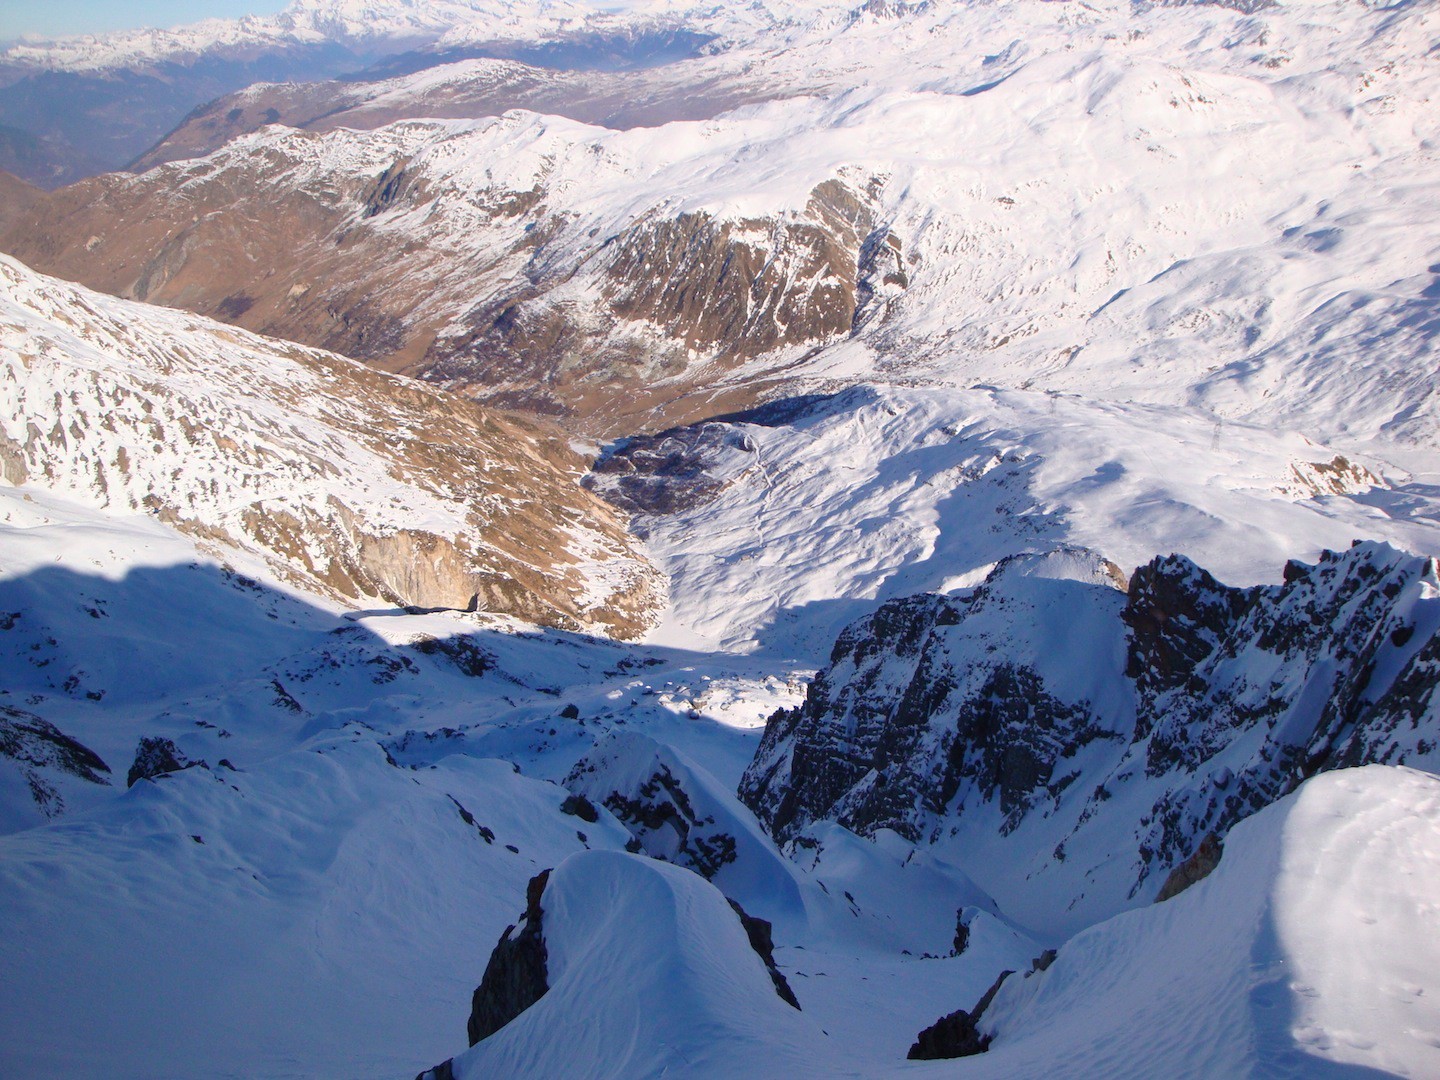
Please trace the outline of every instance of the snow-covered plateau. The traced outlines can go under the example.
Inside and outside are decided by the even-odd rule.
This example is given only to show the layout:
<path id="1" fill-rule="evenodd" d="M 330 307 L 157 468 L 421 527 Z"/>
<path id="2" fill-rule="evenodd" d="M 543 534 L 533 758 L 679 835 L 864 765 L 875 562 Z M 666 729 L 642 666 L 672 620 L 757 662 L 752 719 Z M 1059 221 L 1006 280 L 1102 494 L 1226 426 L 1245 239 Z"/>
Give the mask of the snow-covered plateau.
<path id="1" fill-rule="evenodd" d="M 1440 1077 L 1440 0 L 1089 2 L 298 0 L 279 15 L 13 47 L 0 56 L 0 169 L 24 146 L 7 108 L 40 115 L 40 86 L 104 106 L 52 132 L 74 152 L 107 115 L 150 149 L 121 174 L 61 154 L 42 191 L 0 172 L 0 1076 L 110 1078 L 1021 1078 Z M 179 111 L 163 128 L 134 104 L 160 87 Z"/>

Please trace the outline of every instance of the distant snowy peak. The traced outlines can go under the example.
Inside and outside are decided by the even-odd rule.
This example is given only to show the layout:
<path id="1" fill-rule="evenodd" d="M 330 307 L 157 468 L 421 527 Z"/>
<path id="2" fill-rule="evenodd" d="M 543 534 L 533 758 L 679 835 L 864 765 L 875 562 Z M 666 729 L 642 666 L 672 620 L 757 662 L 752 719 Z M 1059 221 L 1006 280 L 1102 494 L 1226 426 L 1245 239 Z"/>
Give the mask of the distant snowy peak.
<path id="1" fill-rule="evenodd" d="M 210 19 L 171 28 L 148 28 L 16 43 L 0 54 L 0 63 L 50 70 L 92 71 L 168 62 L 186 63 L 203 56 L 252 50 L 340 44 L 364 53 L 384 54 L 429 45 L 442 49 L 484 42 L 536 42 L 583 33 L 691 23 L 716 14 L 694 4 L 662 0 L 633 4 L 582 3 L 571 0 L 540 0 L 523 3 L 500 0 L 297 0 L 277 14 L 228 20 Z M 723 19 L 724 24 L 742 26 L 758 17 L 760 25 L 771 25 L 778 17 L 759 5 L 742 21 Z"/>
<path id="2" fill-rule="evenodd" d="M 458 26 L 476 23 L 486 25 L 495 37 L 540 36 L 579 18 L 579 5 L 545 2 L 520 6 L 492 0 L 386 0 L 377 4 L 363 0 L 297 0 L 280 13 L 269 16 L 248 16 L 234 20 L 211 19 L 170 29 L 149 28 L 13 45 L 0 59 L 29 67 L 78 71 L 123 67 L 166 61 L 182 62 L 204 54 L 230 50 L 314 45 L 326 42 L 355 45 L 390 39 L 413 46 L 431 42 Z"/>
<path id="3" fill-rule="evenodd" d="M 12 260 L 0 258 L 0 460 L 7 483 L 33 483 L 125 513 L 148 512 L 207 544 L 261 553 L 280 574 L 315 592 L 344 600 L 498 611 L 540 623 L 632 635 L 650 624 L 664 587 L 611 511 L 577 484 L 585 462 L 552 430 L 378 373 L 340 357 L 259 338 L 191 316 L 108 298 L 33 273 Z"/>

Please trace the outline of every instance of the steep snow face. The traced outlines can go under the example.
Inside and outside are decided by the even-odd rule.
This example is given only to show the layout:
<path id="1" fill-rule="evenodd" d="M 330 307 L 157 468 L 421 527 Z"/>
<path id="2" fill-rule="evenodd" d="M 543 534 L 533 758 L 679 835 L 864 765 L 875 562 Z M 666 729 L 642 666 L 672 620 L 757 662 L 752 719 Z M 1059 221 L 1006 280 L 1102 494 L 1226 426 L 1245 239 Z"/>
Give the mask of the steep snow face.
<path id="1" fill-rule="evenodd" d="M 1165 876 L 1205 840 L 1283 795 L 1315 772 L 1371 762 L 1440 767 L 1440 703 L 1435 696 L 1435 653 L 1440 647 L 1440 588 L 1434 561 L 1407 556 L 1383 545 L 1362 544 L 1343 554 L 1325 553 L 1315 567 L 1291 563 L 1283 586 L 1228 589 L 1183 558 L 1158 559 L 1132 575 L 1128 597 L 1106 563 L 1080 550 L 1006 560 L 979 587 L 957 597 L 925 596 L 891 602 L 844 632 L 801 708 L 773 716 L 740 793 L 775 836 L 789 840 L 812 821 L 834 819 L 862 833 L 890 827 L 947 855 L 996 898 L 1006 913 L 1033 926 L 1080 926 L 1154 895 Z"/>
<path id="2" fill-rule="evenodd" d="M 135 1077 L 214 1071 L 217 1059 L 238 1076 L 407 1076 L 463 1047 L 466 1009 L 492 944 L 514 916 L 528 877 L 586 847 L 620 849 L 630 834 L 607 815 L 586 823 L 561 811 L 567 791 L 497 758 L 546 762 L 560 775 L 619 718 L 686 746 L 724 745 L 718 760 L 749 757 L 751 737 L 708 716 L 691 721 L 663 709 L 619 708 L 633 654 L 613 641 L 536 629 L 485 614 L 354 612 L 278 583 L 259 554 L 230 550 L 224 567 L 155 516 L 103 510 L 28 487 L 0 487 L 0 699 L 0 966 L 26 985 L 0 1015 L 0 1073 Z M 166 738 L 193 767 L 126 786 L 127 770 L 142 737 Z M 560 716 L 559 687 L 586 710 L 578 720 Z"/>
<path id="3" fill-rule="evenodd" d="M 1017 391 L 925 389 L 873 386 L 827 396 L 783 400 L 730 418 L 622 441 L 601 455 L 587 483 L 631 514 L 635 526 L 671 579 L 672 607 L 655 640 L 823 659 L 839 630 L 884 599 L 972 586 L 1007 555 L 1078 544 L 1104 553 L 1128 572 L 1160 552 L 1180 552 L 1239 583 L 1275 580 L 1284 560 L 1347 546 L 1355 537 L 1377 537 L 1416 551 L 1440 550 L 1432 490 L 1372 458 L 1368 467 L 1298 435 L 1219 421 L 1204 411 L 1089 402 L 1075 396 Z"/>
<path id="4" fill-rule="evenodd" d="M 121 302 L 33 274 L 12 260 L 0 260 L 0 458 L 9 484 L 32 482 L 124 511 L 146 511 L 212 545 L 260 552 L 298 583 L 350 600 L 499 611 L 546 623 L 632 634 L 647 625 L 660 602 L 660 582 L 613 515 L 576 483 L 582 463 L 555 432 L 378 374 L 337 356 L 272 342 L 191 317 Z"/>
<path id="5" fill-rule="evenodd" d="M 1022 0 L 804 19 L 736 38 L 724 56 L 695 62 L 701 96 L 761 84 L 786 97 L 705 119 L 617 131 L 531 114 L 306 139 L 267 128 L 200 162 L 61 192 L 4 241 L 14 252 L 89 283 L 215 313 L 232 296 L 234 320 L 547 408 L 637 418 L 662 405 L 669 420 L 753 402 L 757 378 L 888 379 L 966 385 L 979 381 L 1078 392 L 1115 401 L 1195 405 L 1224 418 L 1297 428 L 1318 439 L 1433 446 L 1435 226 L 1434 6 L 1278 5 L 1248 14 L 1213 5 L 1058 5 Z M 287 208 L 254 216 L 286 236 L 275 257 L 248 267 L 226 214 L 194 214 L 200 205 L 235 207 L 237 198 Z M 300 189 L 323 193 L 307 216 L 294 207 Z M 136 274 L 137 249 L 157 272 Z M 434 104 L 417 82 L 417 111 Z M 405 115 L 395 98 L 379 113 Z"/>
<path id="6" fill-rule="evenodd" d="M 453 1060 L 456 1080 L 502 1075 L 545 1077 L 651 1077 L 681 1068 L 690 1075 L 853 1075 L 817 1021 L 781 1001 L 761 960 L 752 949 L 738 918 L 719 891 L 691 872 L 632 855 L 598 852 L 570 858 L 554 870 L 542 898 L 550 987 L 545 996 L 494 1035 Z"/>
<path id="7" fill-rule="evenodd" d="M 1007 979 L 980 1025 L 995 1036 L 989 1053 L 966 1061 L 966 1076 L 1003 1077 L 1058 1071 L 1075 1077 L 1187 1075 L 1363 1075 L 1432 1076 L 1440 1069 L 1440 1009 L 1432 993 L 1440 946 L 1434 903 L 1440 844 L 1440 780 L 1408 769 L 1371 766 L 1313 777 L 1294 794 L 1236 827 L 1213 874 L 1173 900 L 1114 918 L 1071 939 L 1045 973 Z"/>

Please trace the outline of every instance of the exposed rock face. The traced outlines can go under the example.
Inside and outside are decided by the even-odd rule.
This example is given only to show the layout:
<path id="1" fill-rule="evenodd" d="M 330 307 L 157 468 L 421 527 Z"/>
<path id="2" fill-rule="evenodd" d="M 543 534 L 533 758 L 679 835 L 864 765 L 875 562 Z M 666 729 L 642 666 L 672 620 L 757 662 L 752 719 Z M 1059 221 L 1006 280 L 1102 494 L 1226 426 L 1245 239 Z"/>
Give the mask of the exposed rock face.
<path id="1" fill-rule="evenodd" d="M 1205 837 L 1192 855 L 1174 868 L 1167 877 L 1156 896 L 1156 903 L 1170 899 L 1209 875 L 1218 866 L 1223 853 L 1223 845 L 1212 832 Z"/>
<path id="2" fill-rule="evenodd" d="M 1370 763 L 1401 764 L 1434 761 L 1440 737 L 1436 692 L 1440 641 L 1434 614 L 1435 560 L 1406 557 L 1383 545 L 1362 544 L 1345 553 L 1323 552 L 1318 565 L 1288 564 L 1283 586 L 1242 590 L 1222 587 L 1185 560 L 1164 558 L 1138 570 L 1127 620 L 1133 626 L 1130 670 L 1145 656 L 1174 652 L 1181 641 L 1190 658 L 1167 683 L 1150 689 L 1137 682 L 1136 756 L 1151 777 L 1182 772 L 1202 775 L 1208 762 L 1217 762 L 1203 786 L 1173 789 L 1158 801 L 1141 853 L 1163 866 L 1175 863 L 1211 830 L 1221 837 L 1234 822 L 1294 789 L 1302 780 L 1321 771 Z M 1262 745 L 1239 768 L 1219 763 L 1225 751 L 1246 733 L 1265 733 Z M 1175 619 L 1157 593 L 1172 593 L 1187 615 Z"/>
<path id="3" fill-rule="evenodd" d="M 970 928 L 972 922 L 981 909 L 969 905 L 956 911 L 956 928 L 953 940 L 951 956 L 958 956 L 963 955 L 969 945 L 971 932 Z"/>
<path id="4" fill-rule="evenodd" d="M 829 817 L 864 835 L 888 827 L 916 841 L 930 815 L 943 814 L 962 786 L 998 803 L 1011 827 L 1037 802 L 1053 798 L 1074 779 L 1056 768 L 1095 740 L 1119 741 L 1117 735 L 1103 727 L 1086 701 L 1065 701 L 1051 693 L 1041 668 L 987 646 L 998 634 L 984 624 L 1010 625 L 1010 584 L 1034 565 L 1025 557 L 1002 564 L 973 595 L 959 599 L 930 595 L 894 600 L 846 630 L 836 642 L 829 665 L 816 676 L 801 707 L 777 712 L 767 723 L 764 739 L 741 782 L 740 795 L 779 840 L 790 840 L 811 822 Z M 1095 557 L 1080 555 L 1093 582 L 1109 581 L 1114 569 Z M 1118 611 L 1122 597 L 1111 586 L 1102 600 Z M 967 631 L 980 626 L 981 644 Z"/>
<path id="5" fill-rule="evenodd" d="M 572 794 L 565 798 L 560 807 L 561 812 L 577 817 L 586 822 L 593 823 L 598 822 L 598 812 L 592 803 L 584 796 Z"/>
<path id="6" fill-rule="evenodd" d="M 855 313 L 858 253 L 871 221 L 871 209 L 842 182 L 829 181 L 816 187 L 803 214 L 777 220 L 718 221 L 704 214 L 683 214 L 677 218 L 642 222 L 616 241 L 606 270 L 617 315 L 654 323 L 690 348 L 717 349 L 729 357 L 753 356 L 781 346 L 824 340 L 848 333 Z"/>
<path id="7" fill-rule="evenodd" d="M 992 1037 L 979 1031 L 977 1024 L 1004 981 L 1014 971 L 1003 971 L 971 1010 L 958 1010 L 941 1018 L 934 1024 L 920 1032 L 907 1054 L 907 1060 L 929 1060 L 952 1059 L 983 1053 L 989 1048 Z"/>
<path id="8" fill-rule="evenodd" d="M 715 816 L 697 807 L 676 770 L 679 766 L 668 761 L 662 747 L 641 735 L 610 739 L 575 765 L 564 784 L 574 792 L 600 803 L 625 825 L 647 855 L 686 866 L 709 880 L 736 858 L 736 835 L 717 824 Z"/>
<path id="9" fill-rule="evenodd" d="M 748 937 L 751 946 L 765 965 L 775 987 L 777 995 L 797 1010 L 802 1009 L 787 981 L 775 964 L 773 954 L 772 924 L 766 920 L 751 916 L 734 900 L 730 898 L 729 903 L 739 917 Z"/>
<path id="10" fill-rule="evenodd" d="M 471 1015 L 467 1023 L 467 1033 L 471 1047 L 497 1031 L 545 995 L 548 989 L 548 982 L 541 901 L 551 871 L 546 870 L 532 878 L 527 888 L 527 905 L 518 934 L 513 926 L 507 927 L 493 951 L 482 980 L 473 995 Z"/>
<path id="11" fill-rule="evenodd" d="M 112 300 L 32 274 L 14 262 L 0 262 L 0 464 L 10 482 L 36 481 L 126 510 L 143 510 L 211 545 L 259 551 L 284 577 L 349 602 L 373 597 L 389 604 L 502 612 L 543 624 L 631 637 L 650 625 L 662 601 L 662 579 L 634 545 L 618 515 L 577 483 L 586 464 L 560 433 L 542 424 L 479 408 L 469 401 L 379 373 L 336 356 L 261 339 L 191 317 Z M 486 661 L 478 655 L 462 659 L 478 675 Z"/>
<path id="12" fill-rule="evenodd" d="M 803 909 L 791 862 L 777 852 L 751 814 L 738 805 L 727 786 L 671 747 L 634 732 L 610 734 L 578 761 L 563 783 L 574 794 L 614 816 L 631 834 L 625 850 L 689 869 L 714 885 L 724 896 L 751 911 L 776 919 Z"/>
<path id="13" fill-rule="evenodd" d="M 191 761 L 172 740 L 162 737 L 142 737 L 137 747 L 135 757 L 127 775 L 127 787 L 133 787 L 138 781 L 185 770 L 194 767 L 209 768 L 205 761 Z"/>
<path id="14" fill-rule="evenodd" d="M 741 795 L 778 839 L 789 840 L 812 821 L 832 817 L 861 834 L 891 827 L 916 840 L 938 841 L 983 812 L 1002 834 L 1027 825 L 1034 843 L 1055 843 L 1055 866 L 1079 849 L 1092 860 L 1074 873 L 1115 874 L 1111 836 L 1129 836 L 1134 854 L 1121 878 L 1133 900 L 1149 876 L 1190 859 L 1166 895 L 1213 866 L 1224 834 L 1234 823 L 1287 793 L 1318 771 L 1375 762 L 1433 767 L 1440 762 L 1440 582 L 1435 561 L 1365 542 L 1344 553 L 1325 552 L 1317 565 L 1289 564 L 1283 585 L 1238 589 L 1224 586 L 1183 557 L 1159 558 L 1134 572 L 1126 593 L 1054 578 L 1018 577 L 1004 564 L 968 596 L 922 596 L 890 603 L 844 632 L 801 708 L 776 713 L 740 786 Z M 1046 621 L 1071 633 L 1047 637 Z"/>
<path id="15" fill-rule="evenodd" d="M 110 769 L 98 755 L 39 716 L 7 706 L 0 706 L 0 758 L 15 762 L 38 810 L 47 818 L 52 818 L 65 811 L 65 800 L 56 783 L 57 776 L 70 776 L 95 785 L 108 785 Z"/>

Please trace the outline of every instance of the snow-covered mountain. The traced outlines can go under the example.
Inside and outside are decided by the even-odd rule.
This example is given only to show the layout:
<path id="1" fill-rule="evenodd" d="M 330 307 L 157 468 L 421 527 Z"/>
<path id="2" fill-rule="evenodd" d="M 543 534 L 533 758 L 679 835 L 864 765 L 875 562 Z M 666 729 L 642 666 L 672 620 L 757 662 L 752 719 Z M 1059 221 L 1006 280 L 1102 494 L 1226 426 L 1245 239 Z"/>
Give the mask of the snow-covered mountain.
<path id="1" fill-rule="evenodd" d="M 48 489 L 124 512 L 147 512 L 223 553 L 237 548 L 261 555 L 282 575 L 313 591 L 351 601 L 497 611 L 575 629 L 598 627 L 633 636 L 650 624 L 663 601 L 664 585 L 606 506 L 578 486 L 584 463 L 557 431 L 378 373 L 343 358 L 249 335 L 189 315 L 144 308 L 38 276 L 12 260 L 0 260 L 0 464 L 9 483 L 39 482 Z"/>
<path id="2" fill-rule="evenodd" d="M 1077 544 L 1101 552 L 1128 572 L 1159 553 L 1181 552 L 1236 584 L 1276 581 L 1287 558 L 1315 559 L 1324 548 L 1346 548 L 1355 537 L 1385 539 L 1418 553 L 1440 549 L 1431 483 L 1376 459 L 1353 460 L 1300 435 L 1221 420 L 1203 410 L 1089 401 L 1079 395 L 985 389 L 907 388 L 871 384 L 833 394 L 781 399 L 747 412 L 615 443 L 599 458 L 586 482 L 625 510 L 672 583 L 665 633 L 700 647 L 824 658 L 841 629 L 882 600 L 974 586 L 1005 557 Z"/>
<path id="3" fill-rule="evenodd" d="M 289 46 L 330 43 L 354 46 L 383 41 L 386 52 L 437 44 L 441 50 L 475 42 L 523 42 L 533 44 L 603 28 L 631 29 L 681 21 L 699 7 L 671 2 L 595 4 L 569 0 L 540 0 L 520 6 L 494 0 L 295 0 L 277 14 L 227 19 L 211 19 L 172 28 L 147 28 L 94 35 L 78 35 L 49 40 L 22 40 L 0 53 L 0 63 L 57 71 L 102 71 L 190 61 L 232 50 L 273 51 Z"/>
<path id="4" fill-rule="evenodd" d="M 1228 588 L 1184 558 L 1157 559 L 1126 579 L 1116 566 L 1079 549 L 1007 559 L 974 589 L 952 597 L 929 595 L 891 602 L 844 632 L 801 707 L 771 717 L 759 753 L 742 780 L 740 793 L 778 840 L 799 842 L 810 822 L 834 820 L 862 834 L 886 827 L 937 849 L 973 876 L 1009 911 L 1034 926 L 1086 926 L 1124 906 L 1153 898 L 1167 876 L 1210 837 L 1222 840 L 1232 824 L 1286 794 L 1318 771 L 1376 762 L 1440 768 L 1440 705 L 1434 676 L 1440 583 L 1433 560 L 1412 558 L 1383 545 L 1364 544 L 1311 565 L 1289 564 L 1282 586 Z"/>
<path id="5" fill-rule="evenodd" d="M 136 167 L 48 193 L 0 176 L 0 541 L 0 1074 L 95 1076 L 599 1077 L 1439 1075 L 1436 773 L 1440 771 L 1440 445 L 1436 445 L 1438 4 L 1041 2 L 504 3 L 301 0 L 280 16 L 12 50 L 0 65 L 0 164 L 9 108 L 44 120 L 50 91 L 93 110 L 56 128 L 102 156 L 183 100 L 195 111 Z"/>
<path id="6" fill-rule="evenodd" d="M 1197 405 L 1226 418 L 1287 425 L 1322 439 L 1431 443 L 1434 431 L 1432 298 L 1439 247 L 1433 224 L 1432 7 L 1278 6 L 1251 15 L 1216 6 L 1086 8 L 1024 1 L 810 22 L 777 52 L 772 36 L 692 64 L 695 94 L 727 101 L 729 84 L 779 99 L 700 119 L 615 131 L 519 111 L 469 123 L 398 122 L 369 132 L 261 129 L 196 162 L 172 164 L 133 179 L 101 178 L 58 193 L 8 229 L 2 242 L 41 269 L 122 294 L 180 306 L 437 379 L 486 397 L 602 416 L 666 405 L 670 419 L 747 403 L 762 380 L 879 378 L 1069 390 L 1113 400 Z M 387 83 L 378 119 L 429 110 L 436 83 L 478 84 L 485 114 L 503 107 L 507 75 L 486 65 L 422 73 L 408 91 Z M 677 74 L 652 76 L 672 96 Z"/>
<path id="7" fill-rule="evenodd" d="M 513 57 L 549 67 L 633 68 L 691 55 L 716 35 L 689 30 L 684 15 L 663 3 L 614 8 L 555 0 L 518 5 L 488 0 L 297 0 L 276 15 L 208 20 L 172 29 L 142 29 L 45 41 L 23 40 L 0 50 L 0 166 L 48 188 L 128 165 L 174 126 L 212 100 L 258 82 L 299 82 L 413 72 L 452 60 L 477 56 Z M 774 20 L 753 11 L 745 22 Z"/>

